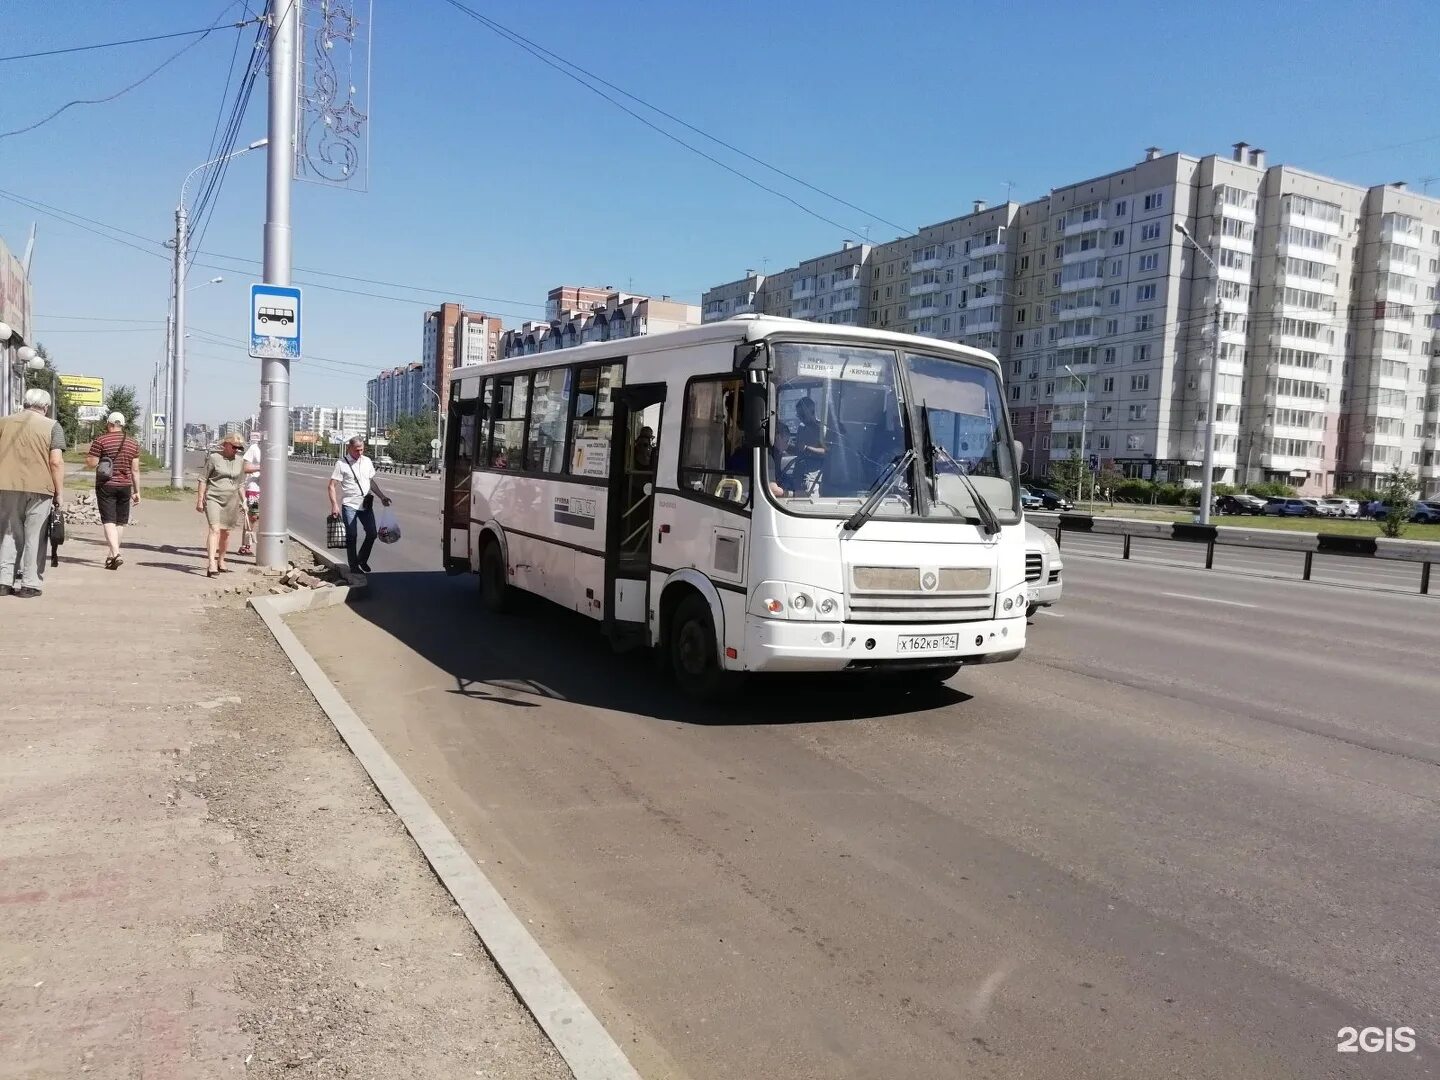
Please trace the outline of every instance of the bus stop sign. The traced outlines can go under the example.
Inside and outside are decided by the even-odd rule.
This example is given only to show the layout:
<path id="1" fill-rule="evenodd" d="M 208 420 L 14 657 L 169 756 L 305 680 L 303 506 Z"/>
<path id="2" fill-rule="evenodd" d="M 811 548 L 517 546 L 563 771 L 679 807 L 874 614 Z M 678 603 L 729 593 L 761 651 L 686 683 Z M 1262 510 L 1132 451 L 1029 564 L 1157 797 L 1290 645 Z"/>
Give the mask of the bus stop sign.
<path id="1" fill-rule="evenodd" d="M 251 284 L 251 344 L 249 355 L 254 358 L 265 358 L 295 360 L 301 356 L 301 292 L 300 288 L 263 284 Z"/>

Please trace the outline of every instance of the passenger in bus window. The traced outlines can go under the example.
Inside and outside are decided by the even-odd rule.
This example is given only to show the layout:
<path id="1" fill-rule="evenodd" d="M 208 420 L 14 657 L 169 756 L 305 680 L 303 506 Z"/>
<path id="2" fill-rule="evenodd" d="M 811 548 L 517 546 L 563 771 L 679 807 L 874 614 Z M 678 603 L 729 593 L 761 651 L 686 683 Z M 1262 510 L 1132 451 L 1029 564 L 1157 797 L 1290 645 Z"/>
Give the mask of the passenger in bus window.
<path id="1" fill-rule="evenodd" d="M 652 470 L 654 466 L 654 431 L 647 426 L 642 428 L 635 440 L 632 450 L 633 468 L 641 470 Z"/>
<path id="2" fill-rule="evenodd" d="M 791 435 L 785 424 L 778 424 L 775 439 L 770 451 L 771 463 L 771 477 L 769 481 L 769 491 L 775 498 L 787 498 L 795 494 L 783 485 L 787 477 L 784 464 L 784 457 L 791 448 Z"/>
<path id="3" fill-rule="evenodd" d="M 799 489 L 813 494 L 818 487 L 827 451 L 822 426 L 817 420 L 815 403 L 808 397 L 801 397 L 796 404 L 797 425 L 794 440 L 796 460 L 794 469 Z"/>

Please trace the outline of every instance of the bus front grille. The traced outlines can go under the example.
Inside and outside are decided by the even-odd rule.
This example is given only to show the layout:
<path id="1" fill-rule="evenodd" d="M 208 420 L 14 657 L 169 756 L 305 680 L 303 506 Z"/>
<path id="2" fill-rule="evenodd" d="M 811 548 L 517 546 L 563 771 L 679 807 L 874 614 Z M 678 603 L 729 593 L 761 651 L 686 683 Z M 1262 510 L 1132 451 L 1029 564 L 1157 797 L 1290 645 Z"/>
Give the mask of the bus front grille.
<path id="1" fill-rule="evenodd" d="M 953 595 L 945 596 L 923 595 L 898 596 L 894 595 L 852 594 L 848 600 L 851 621 L 867 622 L 938 623 L 968 621 L 991 618 L 995 599 L 988 593 L 976 595 Z"/>
<path id="2" fill-rule="evenodd" d="M 993 615 L 992 572 L 989 567 L 890 567 L 856 566 L 851 568 L 851 585 L 848 601 L 850 619 L 862 622 L 891 622 L 932 623 L 966 621 L 989 618 Z"/>

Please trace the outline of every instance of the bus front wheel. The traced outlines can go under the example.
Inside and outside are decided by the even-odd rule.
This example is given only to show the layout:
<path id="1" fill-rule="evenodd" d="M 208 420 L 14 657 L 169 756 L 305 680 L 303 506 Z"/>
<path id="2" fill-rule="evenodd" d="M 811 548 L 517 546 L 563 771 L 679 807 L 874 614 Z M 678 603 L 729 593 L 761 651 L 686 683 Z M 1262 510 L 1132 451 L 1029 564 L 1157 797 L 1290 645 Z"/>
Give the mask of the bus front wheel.
<path id="1" fill-rule="evenodd" d="M 485 544 L 481 552 L 479 574 L 479 590 L 482 604 L 487 611 L 496 614 L 502 613 L 507 609 L 509 594 L 506 562 L 499 543 L 492 539 Z"/>
<path id="2" fill-rule="evenodd" d="M 699 595 L 691 595 L 682 600 L 674 614 L 668 642 L 673 675 L 679 687 L 687 696 L 703 700 L 718 697 L 725 681 L 725 672 L 719 665 L 715 633 L 708 604 Z"/>

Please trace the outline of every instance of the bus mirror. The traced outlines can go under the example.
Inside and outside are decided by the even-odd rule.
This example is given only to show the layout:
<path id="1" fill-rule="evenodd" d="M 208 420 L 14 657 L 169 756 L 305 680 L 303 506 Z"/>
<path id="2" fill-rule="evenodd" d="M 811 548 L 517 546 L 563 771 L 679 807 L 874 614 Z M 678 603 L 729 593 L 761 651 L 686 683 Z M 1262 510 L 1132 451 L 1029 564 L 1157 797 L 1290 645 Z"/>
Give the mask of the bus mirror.
<path id="1" fill-rule="evenodd" d="M 742 393 L 742 419 L 745 449 L 766 448 L 771 444 L 770 433 L 770 399 L 768 385 L 754 372 L 747 374 Z"/>
<path id="2" fill-rule="evenodd" d="M 769 359 L 769 346 L 764 340 L 757 342 L 743 342 L 735 348 L 733 367 L 737 371 L 768 371 L 770 366 Z"/>

